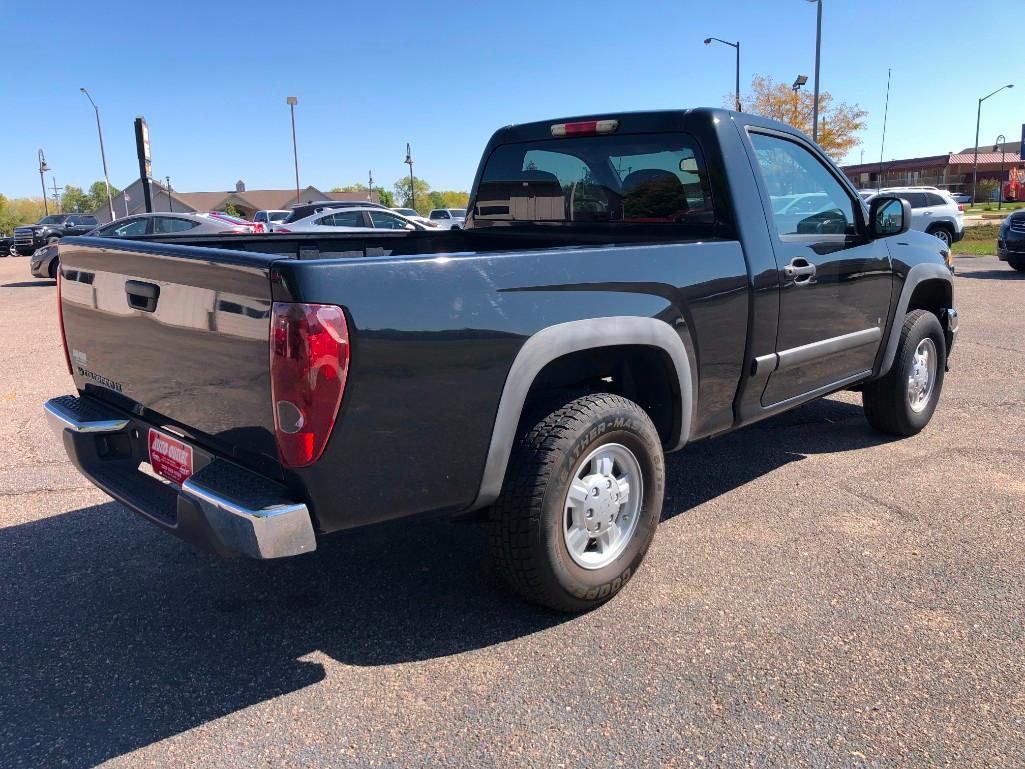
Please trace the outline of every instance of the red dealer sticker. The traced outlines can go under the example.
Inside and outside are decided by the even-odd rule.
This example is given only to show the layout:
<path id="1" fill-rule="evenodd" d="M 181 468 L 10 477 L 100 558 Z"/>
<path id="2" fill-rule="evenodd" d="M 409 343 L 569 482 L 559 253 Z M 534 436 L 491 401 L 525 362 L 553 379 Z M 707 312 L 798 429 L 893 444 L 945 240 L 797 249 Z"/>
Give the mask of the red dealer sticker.
<path id="1" fill-rule="evenodd" d="M 193 451 L 192 447 L 173 437 L 150 428 L 148 439 L 150 463 L 153 469 L 157 474 L 174 483 L 180 485 L 193 474 Z"/>

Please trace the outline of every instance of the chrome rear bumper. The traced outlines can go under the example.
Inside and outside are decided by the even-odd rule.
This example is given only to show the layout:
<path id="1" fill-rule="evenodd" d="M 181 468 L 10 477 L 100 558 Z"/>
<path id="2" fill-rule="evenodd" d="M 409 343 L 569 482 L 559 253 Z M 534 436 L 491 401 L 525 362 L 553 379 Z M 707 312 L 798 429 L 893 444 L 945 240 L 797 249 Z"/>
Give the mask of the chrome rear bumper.
<path id="1" fill-rule="evenodd" d="M 316 550 L 316 540 L 312 519 L 306 504 L 292 500 L 283 485 L 194 447 L 195 471 L 180 488 L 140 471 L 140 464 L 148 461 L 148 425 L 93 399 L 64 396 L 47 401 L 44 407 L 48 422 L 62 441 L 71 461 L 91 482 L 157 526 L 196 545 L 224 554 L 240 554 L 259 559 L 288 557 Z"/>

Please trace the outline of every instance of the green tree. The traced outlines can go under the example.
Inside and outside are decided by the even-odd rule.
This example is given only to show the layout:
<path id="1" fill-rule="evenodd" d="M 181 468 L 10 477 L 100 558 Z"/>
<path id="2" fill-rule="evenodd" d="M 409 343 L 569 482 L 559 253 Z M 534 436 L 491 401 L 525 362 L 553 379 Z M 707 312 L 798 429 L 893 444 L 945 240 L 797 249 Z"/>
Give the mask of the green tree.
<path id="1" fill-rule="evenodd" d="M 0 232 L 7 234 L 12 233 L 14 228 L 25 224 L 34 223 L 44 216 L 45 212 L 43 198 L 19 198 L 9 199 L 0 194 Z"/>
<path id="2" fill-rule="evenodd" d="M 413 177 L 412 191 L 415 195 L 415 205 L 413 205 L 413 196 L 411 190 L 410 177 L 404 176 L 395 182 L 394 186 L 395 198 L 399 200 L 402 207 L 415 208 L 419 214 L 426 215 L 434 206 L 429 197 L 430 191 L 429 183 L 418 177 Z"/>
<path id="3" fill-rule="evenodd" d="M 233 203 L 229 202 L 224 208 L 224 213 L 235 217 L 244 219 L 245 217 L 243 214 Z"/>
<path id="4" fill-rule="evenodd" d="M 443 200 L 443 207 L 448 208 L 464 208 L 468 207 L 469 195 L 467 191 L 442 191 L 440 194 Z"/>
<path id="5" fill-rule="evenodd" d="M 69 184 L 65 186 L 61 195 L 61 210 L 65 213 L 85 213 L 93 211 L 92 200 L 81 188 Z"/>
<path id="6" fill-rule="evenodd" d="M 377 201 L 384 205 L 391 207 L 395 205 L 393 193 L 383 188 L 375 186 L 374 193 L 377 197 Z M 369 193 L 369 186 L 359 183 L 349 185 L 331 188 L 330 192 L 354 192 Z"/>
<path id="7" fill-rule="evenodd" d="M 97 181 L 91 184 L 88 191 L 88 195 L 91 205 L 91 211 L 95 211 L 107 206 L 108 202 L 106 187 L 104 181 Z M 110 197 L 112 201 L 122 191 L 112 184 L 110 187 Z"/>

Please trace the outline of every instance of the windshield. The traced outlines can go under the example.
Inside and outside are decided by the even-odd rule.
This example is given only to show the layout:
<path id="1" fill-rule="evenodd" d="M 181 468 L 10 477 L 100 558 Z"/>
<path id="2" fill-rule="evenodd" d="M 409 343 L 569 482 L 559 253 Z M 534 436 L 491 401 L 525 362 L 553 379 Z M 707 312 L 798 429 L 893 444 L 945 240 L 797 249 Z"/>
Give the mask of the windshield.
<path id="1" fill-rule="evenodd" d="M 471 215 L 476 226 L 510 222 L 662 225 L 711 224 L 715 219 L 707 177 L 697 143 L 683 132 L 645 135 L 595 136 L 545 140 L 498 146 L 487 160 Z"/>
<path id="2" fill-rule="evenodd" d="M 396 212 L 406 216 L 418 216 L 418 213 L 414 209 L 406 208 L 395 209 Z"/>
<path id="3" fill-rule="evenodd" d="M 51 215 L 43 218 L 37 223 L 41 225 L 52 224 L 59 224 L 63 223 L 67 219 L 67 215 Z"/>
<path id="4" fill-rule="evenodd" d="M 466 214 L 466 209 L 449 209 L 452 216 L 458 218 L 465 218 Z"/>
<path id="5" fill-rule="evenodd" d="M 288 218 L 289 212 L 287 211 L 270 211 L 268 215 L 269 220 L 275 222 L 280 222 L 284 221 L 287 216 Z"/>

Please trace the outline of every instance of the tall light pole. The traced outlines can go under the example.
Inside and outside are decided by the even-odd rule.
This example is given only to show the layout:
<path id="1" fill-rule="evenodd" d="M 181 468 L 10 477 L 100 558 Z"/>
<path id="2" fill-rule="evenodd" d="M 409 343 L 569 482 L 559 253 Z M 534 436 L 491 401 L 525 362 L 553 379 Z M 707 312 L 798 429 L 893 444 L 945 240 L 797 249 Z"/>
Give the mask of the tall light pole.
<path id="1" fill-rule="evenodd" d="M 984 97 L 978 99 L 977 122 L 976 136 L 974 147 L 973 180 L 972 205 L 976 204 L 977 167 L 978 163 L 978 154 L 979 136 L 981 117 L 981 110 L 982 102 L 1003 90 L 1013 88 L 1015 84 L 1008 84 L 1001 87 Z"/>
<path id="2" fill-rule="evenodd" d="M 52 169 L 46 164 L 44 153 L 41 147 L 38 151 L 39 169 L 40 178 L 43 197 L 45 215 L 49 216 L 48 209 L 47 193 L 45 184 L 44 173 Z"/>
<path id="3" fill-rule="evenodd" d="M 997 137 L 994 148 L 994 152 L 999 148 L 1001 155 L 1001 168 L 998 187 L 998 210 L 1002 210 L 1003 188 L 1004 178 L 1004 148 L 1003 144 L 1006 143 L 1006 137 L 1002 134 Z"/>
<path id="4" fill-rule="evenodd" d="M 410 173 L 410 207 L 415 210 L 415 191 L 413 169 L 413 160 L 411 154 L 410 144 L 407 142 L 406 151 L 406 157 L 404 162 L 409 165 Z"/>
<path id="5" fill-rule="evenodd" d="M 286 103 L 290 106 L 293 144 L 293 150 L 295 171 L 296 189 L 296 202 L 297 206 L 301 202 L 300 197 L 299 169 L 298 165 L 297 146 L 296 138 L 295 115 L 294 109 L 297 103 L 297 97 L 289 95 L 286 99 Z"/>
<path id="6" fill-rule="evenodd" d="M 372 174 L 372 169 L 368 173 L 368 188 L 369 192 L 368 197 L 368 201 L 373 202 L 374 182 Z"/>
<path id="7" fill-rule="evenodd" d="M 169 212 L 173 212 L 173 204 L 172 191 L 171 184 L 169 176 L 165 176 L 166 186 L 166 191 L 168 196 L 169 202 Z"/>
<path id="8" fill-rule="evenodd" d="M 741 107 L 740 88 L 740 40 L 734 43 L 715 37 L 710 37 L 703 40 L 705 45 L 709 45 L 714 41 L 722 43 L 735 49 L 736 57 L 735 80 L 735 108 L 738 112 L 742 111 Z"/>
<path id="9" fill-rule="evenodd" d="M 86 88 L 83 87 L 79 90 L 86 95 L 94 109 L 96 118 L 104 177 L 104 178 L 111 222 L 116 218 L 114 212 L 108 174 L 100 116 L 98 107 L 93 100 Z"/>
<path id="10" fill-rule="evenodd" d="M 817 20 L 814 87 L 813 102 L 813 125 L 812 138 L 817 144 L 819 95 L 820 87 L 820 65 L 821 43 L 822 7 L 822 0 L 806 0 L 817 4 Z"/>

